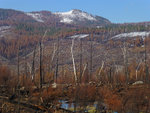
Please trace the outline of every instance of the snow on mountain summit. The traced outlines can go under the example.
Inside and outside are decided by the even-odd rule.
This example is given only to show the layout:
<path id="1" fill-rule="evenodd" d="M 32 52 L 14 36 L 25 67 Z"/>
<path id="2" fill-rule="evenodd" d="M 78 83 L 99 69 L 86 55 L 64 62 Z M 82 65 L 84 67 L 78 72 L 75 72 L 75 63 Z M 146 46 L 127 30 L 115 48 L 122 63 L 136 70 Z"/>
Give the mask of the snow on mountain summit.
<path id="1" fill-rule="evenodd" d="M 72 23 L 76 20 L 82 21 L 87 20 L 92 21 L 96 21 L 96 18 L 93 16 L 87 13 L 80 10 L 72 10 L 68 12 L 58 12 L 53 14 L 60 16 L 59 17 L 61 18 L 60 22 L 65 23 L 71 24 Z"/>
<path id="2" fill-rule="evenodd" d="M 98 16 L 93 16 L 93 15 L 83 11 L 76 9 L 72 10 L 71 10 L 67 12 L 57 12 L 53 13 L 49 11 L 44 11 L 32 12 L 24 13 L 28 16 L 29 16 L 36 21 L 39 22 L 43 23 L 48 22 L 53 23 L 52 21 L 60 23 L 69 24 L 77 25 L 82 26 L 101 26 L 112 23 L 108 20 L 102 17 Z"/>

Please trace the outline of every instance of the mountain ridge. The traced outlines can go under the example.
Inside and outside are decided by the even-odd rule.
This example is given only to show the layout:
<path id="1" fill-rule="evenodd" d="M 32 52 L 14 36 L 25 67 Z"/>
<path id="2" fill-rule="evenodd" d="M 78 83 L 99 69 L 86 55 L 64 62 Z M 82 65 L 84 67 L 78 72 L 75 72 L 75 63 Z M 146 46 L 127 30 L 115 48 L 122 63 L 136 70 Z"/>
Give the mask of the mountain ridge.
<path id="1" fill-rule="evenodd" d="M 28 22 L 32 22 L 49 23 L 53 23 L 53 21 L 62 24 L 67 24 L 81 26 L 104 26 L 108 24 L 111 24 L 111 22 L 107 19 L 103 17 L 97 16 L 97 15 L 95 16 L 84 11 L 83 11 L 76 9 L 71 10 L 67 12 L 59 12 L 43 11 L 39 11 L 25 12 L 12 9 L 0 9 L 0 20 L 8 20 L 16 22 L 21 21 Z"/>

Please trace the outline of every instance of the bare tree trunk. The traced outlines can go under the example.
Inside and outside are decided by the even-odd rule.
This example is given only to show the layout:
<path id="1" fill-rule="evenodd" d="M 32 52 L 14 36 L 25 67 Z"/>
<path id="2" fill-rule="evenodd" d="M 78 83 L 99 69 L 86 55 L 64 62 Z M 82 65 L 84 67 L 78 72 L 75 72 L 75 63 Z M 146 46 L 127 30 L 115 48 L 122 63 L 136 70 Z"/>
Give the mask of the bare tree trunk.
<path id="1" fill-rule="evenodd" d="M 102 61 L 102 64 L 100 70 L 99 70 L 97 78 L 99 79 L 101 76 L 102 69 L 104 68 L 104 61 Z"/>
<path id="2" fill-rule="evenodd" d="M 149 72 L 147 64 L 147 49 L 146 36 L 145 38 L 145 48 L 144 52 L 145 56 L 145 72 L 146 78 L 145 79 L 147 80 L 145 80 L 147 84 L 149 81 Z"/>
<path id="3" fill-rule="evenodd" d="M 59 38 L 58 36 L 57 43 L 57 47 L 56 60 L 56 68 L 55 72 L 56 82 L 57 84 L 57 80 L 59 68 L 59 63 L 58 65 L 59 61 Z"/>
<path id="4" fill-rule="evenodd" d="M 57 48 L 55 46 L 56 44 L 54 42 L 54 48 L 52 57 L 51 62 L 53 62 L 53 58 L 54 59 Z"/>
<path id="5" fill-rule="evenodd" d="M 124 46 L 125 47 L 121 48 L 123 54 L 124 60 L 125 73 L 126 77 L 126 81 L 128 84 L 128 78 L 129 80 L 128 73 L 128 63 L 127 50 L 126 43 L 124 41 Z"/>
<path id="6" fill-rule="evenodd" d="M 19 47 L 18 47 L 17 60 L 17 69 L 18 81 L 18 86 L 20 81 L 19 80 L 20 71 L 20 67 L 19 62 L 20 62 L 19 59 Z"/>
<path id="7" fill-rule="evenodd" d="M 82 77 L 83 77 L 86 69 L 87 67 L 87 63 L 86 63 L 83 70 L 81 78 Z"/>
<path id="8" fill-rule="evenodd" d="M 109 72 L 109 82 L 111 85 L 113 80 L 112 79 L 112 67 L 110 65 Z"/>
<path id="9" fill-rule="evenodd" d="M 42 88 L 42 83 L 43 85 L 42 81 L 43 83 L 42 78 L 43 78 L 42 75 L 43 77 L 42 73 L 43 75 L 42 70 L 42 51 L 41 42 L 39 43 L 40 49 L 40 86 L 38 87 Z"/>
<path id="10" fill-rule="evenodd" d="M 43 51 L 43 46 L 42 48 L 43 44 L 43 41 L 46 35 L 47 31 L 48 30 L 46 30 L 42 38 L 42 40 L 41 38 L 39 43 L 40 51 L 40 82 L 39 87 L 42 88 L 43 82 L 43 53 L 42 55 Z"/>
<path id="11" fill-rule="evenodd" d="M 73 67 L 74 73 L 75 81 L 77 84 L 77 78 L 76 69 L 74 57 L 73 52 L 74 43 L 74 39 L 72 39 L 72 41 L 71 51 L 72 57 Z"/>
<path id="12" fill-rule="evenodd" d="M 32 78 L 32 82 L 34 80 L 35 74 L 35 61 L 36 49 L 36 45 L 34 48 L 33 54 L 32 67 L 32 73 L 31 71 Z"/>
<path id="13" fill-rule="evenodd" d="M 27 51 L 25 47 L 25 72 L 26 76 L 25 74 L 27 80 L 27 73 L 28 75 L 27 70 Z M 24 85 L 24 75 L 23 77 L 23 87 Z"/>
<path id="14" fill-rule="evenodd" d="M 46 64 L 44 63 L 45 59 L 44 61 L 45 48 L 44 43 L 44 39 L 46 35 L 47 31 L 45 31 L 45 32 L 42 39 L 41 46 L 42 46 L 42 83 L 45 83 L 45 68 L 43 67 L 44 65 L 43 64 Z"/>
<path id="15" fill-rule="evenodd" d="M 80 39 L 80 82 L 81 84 L 82 71 L 82 39 Z"/>
<path id="16" fill-rule="evenodd" d="M 50 63 L 49 72 L 53 71 L 52 70 L 52 64 L 55 56 L 56 50 L 57 52 L 56 44 L 54 42 L 54 47 L 52 57 L 50 60 Z"/>
<path id="17" fill-rule="evenodd" d="M 118 84 L 119 80 L 118 79 L 119 67 L 117 62 L 117 65 L 115 61 L 114 60 L 114 64 L 115 72 L 114 70 L 115 76 L 114 74 L 115 78 L 115 83 Z"/>
<path id="18" fill-rule="evenodd" d="M 18 95 L 18 111 L 16 112 L 20 113 L 20 77 L 19 79 L 20 75 L 20 64 L 19 66 L 20 61 L 19 56 L 19 52 L 20 48 L 18 44 L 18 51 L 17 55 L 18 53 L 17 58 L 17 67 L 18 81 L 17 85 Z"/>
<path id="19" fill-rule="evenodd" d="M 90 73 L 89 82 L 91 80 L 93 68 L 93 43 L 92 38 L 93 40 L 93 33 L 90 38 L 90 43 L 91 41 L 90 46 Z"/>
<path id="20" fill-rule="evenodd" d="M 137 67 L 136 70 L 136 81 L 138 77 L 138 71 L 140 66 L 142 62 L 140 62 Z"/>

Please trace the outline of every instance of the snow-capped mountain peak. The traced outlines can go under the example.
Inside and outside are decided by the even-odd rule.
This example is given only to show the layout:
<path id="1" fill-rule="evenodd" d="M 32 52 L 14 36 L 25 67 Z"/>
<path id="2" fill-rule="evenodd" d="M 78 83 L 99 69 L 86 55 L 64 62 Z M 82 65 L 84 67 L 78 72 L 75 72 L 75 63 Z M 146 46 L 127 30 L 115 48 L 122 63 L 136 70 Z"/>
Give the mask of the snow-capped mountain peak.
<path id="1" fill-rule="evenodd" d="M 60 19 L 61 17 L 60 22 L 64 23 L 68 23 L 69 24 L 74 23 L 75 20 L 82 21 L 87 20 L 92 21 L 96 21 L 96 18 L 93 16 L 87 13 L 80 10 L 75 10 L 77 9 L 66 12 L 61 12 L 53 13 L 56 15 L 60 17 Z"/>
<path id="2" fill-rule="evenodd" d="M 32 19 L 33 19 L 38 22 L 45 23 L 52 23 L 52 21 L 60 23 L 65 23 L 61 25 L 68 24 L 70 24 L 80 26 L 101 26 L 112 23 L 108 20 L 102 17 L 98 16 L 93 16 L 93 15 L 83 11 L 76 9 L 73 10 L 71 10 L 67 12 L 57 12 L 53 13 L 49 11 L 45 11 L 31 12 L 23 13 L 26 15 Z"/>

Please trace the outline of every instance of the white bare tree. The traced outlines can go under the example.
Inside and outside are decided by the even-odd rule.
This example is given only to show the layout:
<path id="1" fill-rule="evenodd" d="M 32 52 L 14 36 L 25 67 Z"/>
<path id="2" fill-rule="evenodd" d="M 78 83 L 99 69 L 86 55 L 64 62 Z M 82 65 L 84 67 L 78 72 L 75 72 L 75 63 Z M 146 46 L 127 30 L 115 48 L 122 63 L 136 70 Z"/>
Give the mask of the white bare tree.
<path id="1" fill-rule="evenodd" d="M 108 59 L 106 59 L 108 54 L 108 50 L 107 53 L 106 51 L 103 58 L 104 58 L 102 61 L 101 67 L 98 72 L 97 77 L 97 79 L 100 79 L 102 70 L 103 70 L 105 63 L 105 61 Z"/>
<path id="2" fill-rule="evenodd" d="M 56 51 L 57 51 L 56 44 L 55 42 L 53 46 L 55 47 L 53 47 L 53 51 L 52 56 L 49 63 L 50 64 L 49 68 L 49 72 L 53 71 L 52 70 L 52 64 L 55 57 Z"/>
<path id="3" fill-rule="evenodd" d="M 72 39 L 71 51 L 72 57 L 73 67 L 74 73 L 75 81 L 77 84 L 77 76 L 75 63 L 73 51 L 74 43 L 74 39 Z"/>
<path id="4" fill-rule="evenodd" d="M 53 53 L 52 56 L 51 61 L 52 63 L 55 56 L 56 50 L 57 52 L 56 43 L 54 43 Z"/>
<path id="5" fill-rule="evenodd" d="M 106 62 L 102 61 L 102 64 L 100 69 L 98 73 L 98 76 L 101 76 L 101 73 L 104 67 L 104 63 Z M 97 78 L 98 78 L 98 77 L 97 76 Z"/>
<path id="6" fill-rule="evenodd" d="M 85 71 L 87 67 L 87 63 L 86 63 L 83 70 L 81 78 L 84 76 Z"/>
<path id="7" fill-rule="evenodd" d="M 128 54 L 127 45 L 125 41 L 122 48 L 121 46 L 120 46 L 123 56 L 124 64 L 125 70 L 126 80 L 128 84 Z"/>
<path id="8" fill-rule="evenodd" d="M 136 69 L 136 79 L 137 81 L 138 73 L 138 69 L 139 71 L 140 66 L 142 63 L 142 62 L 141 60 L 138 64 L 137 68 Z"/>

